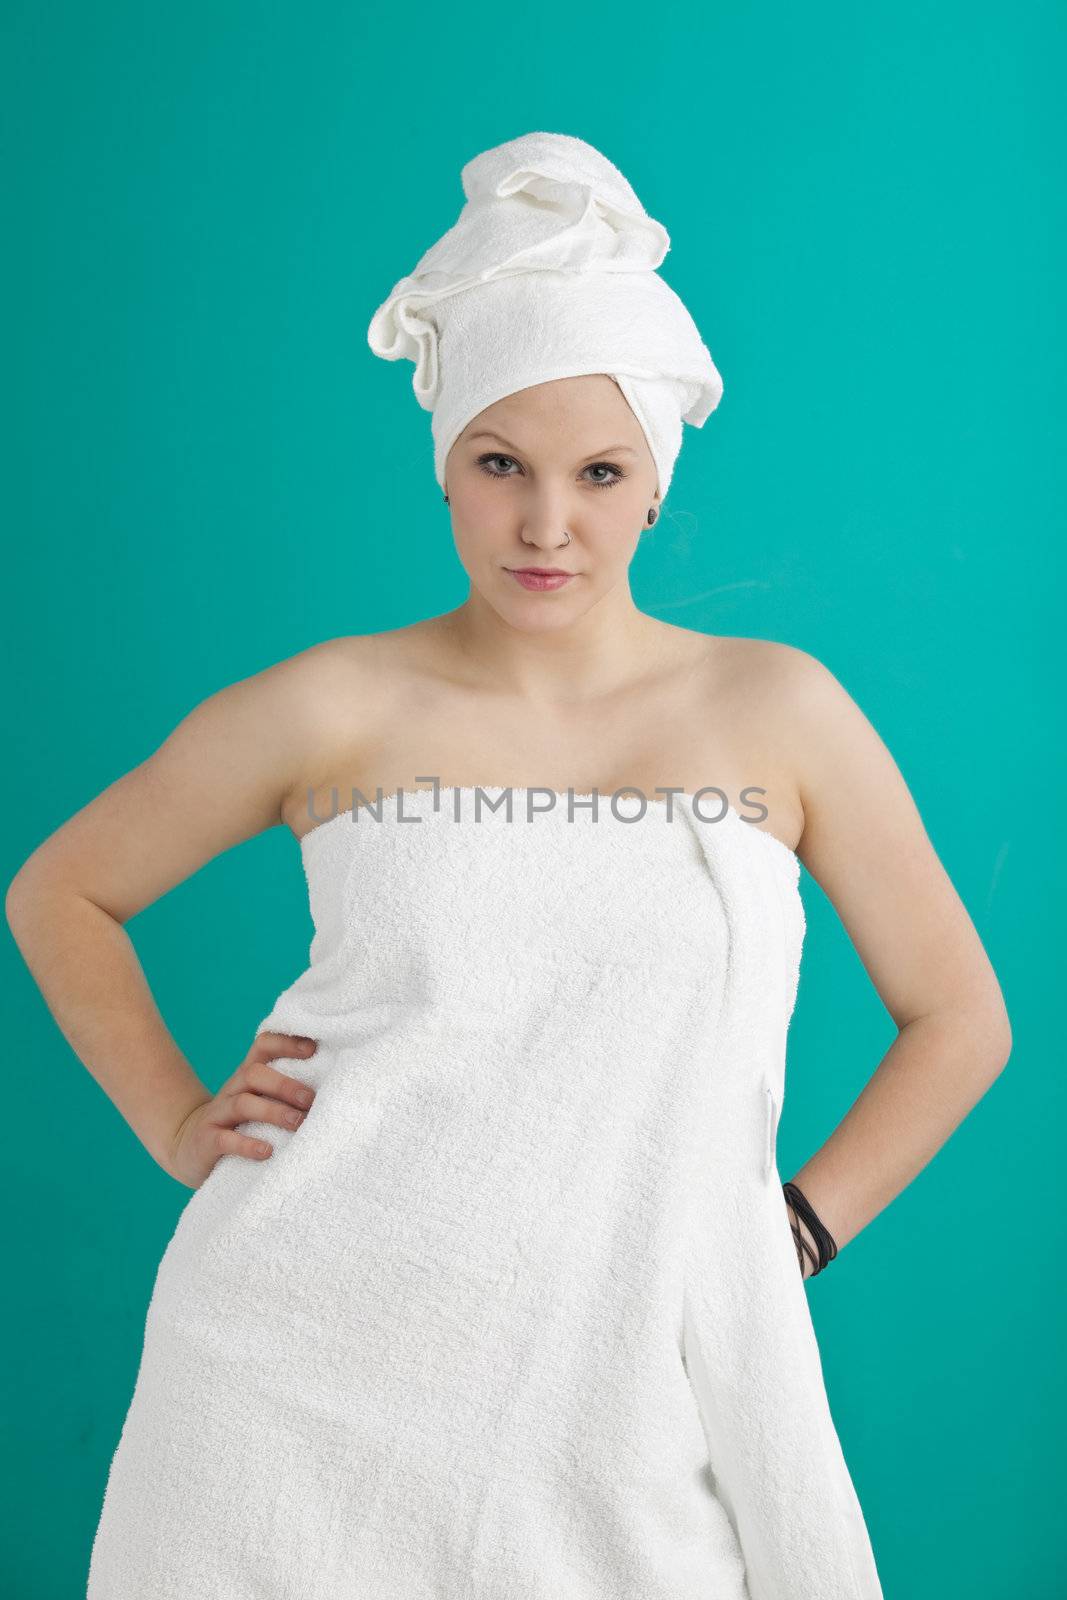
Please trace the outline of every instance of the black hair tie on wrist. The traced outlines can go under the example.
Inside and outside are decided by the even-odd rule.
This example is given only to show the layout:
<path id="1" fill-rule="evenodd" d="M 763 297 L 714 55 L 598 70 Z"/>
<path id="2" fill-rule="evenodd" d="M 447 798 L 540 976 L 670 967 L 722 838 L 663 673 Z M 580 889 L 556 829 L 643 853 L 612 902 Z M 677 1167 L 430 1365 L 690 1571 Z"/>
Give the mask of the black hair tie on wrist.
<path id="1" fill-rule="evenodd" d="M 838 1254 L 838 1247 L 832 1236 L 820 1220 L 809 1202 L 794 1182 L 787 1181 L 782 1186 L 784 1194 L 794 1210 L 808 1226 L 818 1246 L 817 1259 L 800 1229 L 791 1222 L 791 1228 L 799 1250 L 802 1247 L 813 1265 L 812 1277 L 822 1270 Z"/>

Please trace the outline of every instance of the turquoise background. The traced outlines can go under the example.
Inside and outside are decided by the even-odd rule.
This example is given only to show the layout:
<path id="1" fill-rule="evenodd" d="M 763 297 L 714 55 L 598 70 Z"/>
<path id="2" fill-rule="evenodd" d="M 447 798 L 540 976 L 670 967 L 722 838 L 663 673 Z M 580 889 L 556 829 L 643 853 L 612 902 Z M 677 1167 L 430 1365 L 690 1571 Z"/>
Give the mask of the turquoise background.
<path id="1" fill-rule="evenodd" d="M 393 627 L 458 605 L 466 594 L 408 365 L 378 362 L 365 342 L 372 311 L 460 210 L 460 166 L 484 148 L 537 128 L 585 137 L 618 164 L 673 239 L 662 273 L 690 308 L 725 379 L 724 401 L 701 432 L 689 428 L 662 519 L 636 556 L 632 587 L 644 610 L 696 630 L 782 639 L 818 656 L 839 676 L 891 748 L 1003 982 L 1016 1040 L 1010 1066 L 936 1159 L 808 1288 L 833 1408 L 890 1600 L 1040 1600 L 1063 1594 L 1060 1447 L 1064 1424 L 1062 1227 L 1055 1150 L 1065 1108 L 1061 1023 L 1050 1001 L 1062 984 L 1064 349 L 1064 136 L 1055 105 L 1065 70 L 1065 11 L 1053 4 L 715 5 L 361 8 L 332 4 L 34 5 L 7 0 L 0 39 L 4 195 L 2 449 L 6 571 L 5 883 L 38 842 L 157 745 L 194 704 L 214 690 L 327 637 Z M 106 1473 L 133 1387 L 154 1271 L 188 1193 L 157 1168 L 60 1035 L 8 931 L 2 954 L 9 1046 L 2 1589 L 35 1600 L 68 1600 L 83 1588 Z M 174 1035 L 212 1089 L 233 1073 L 274 995 L 304 967 L 311 930 L 296 844 L 279 828 L 219 858 L 129 924 L 146 973 Z M 809 924 L 778 1152 L 784 1177 L 826 1139 L 890 1044 L 894 1029 L 829 903 L 804 873 Z"/>

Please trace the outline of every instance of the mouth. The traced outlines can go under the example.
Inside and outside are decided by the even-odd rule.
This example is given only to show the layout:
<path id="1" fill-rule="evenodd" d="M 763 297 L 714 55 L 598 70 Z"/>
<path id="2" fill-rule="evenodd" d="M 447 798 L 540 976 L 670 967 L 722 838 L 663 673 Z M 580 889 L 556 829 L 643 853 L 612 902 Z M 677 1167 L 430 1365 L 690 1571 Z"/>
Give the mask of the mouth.
<path id="1" fill-rule="evenodd" d="M 552 568 L 527 567 L 519 569 L 505 568 L 524 588 L 531 590 L 550 590 L 560 588 L 577 575 L 564 569 Z"/>

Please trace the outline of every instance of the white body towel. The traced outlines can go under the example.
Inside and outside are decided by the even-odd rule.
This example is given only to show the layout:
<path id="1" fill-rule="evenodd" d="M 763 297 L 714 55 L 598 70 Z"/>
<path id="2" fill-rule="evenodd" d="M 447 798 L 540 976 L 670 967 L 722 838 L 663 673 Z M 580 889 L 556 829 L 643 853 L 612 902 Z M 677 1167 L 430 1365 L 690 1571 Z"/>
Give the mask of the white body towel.
<path id="1" fill-rule="evenodd" d="M 265 1162 L 226 1155 L 188 1201 L 157 1271 L 134 1394 L 111 1466 L 90 1569 L 87 1600 L 871 1600 L 882 1596 L 863 1517 L 838 1441 L 776 1167 L 775 1136 L 804 929 L 797 857 L 732 810 L 719 822 L 699 820 L 691 799 L 600 798 L 598 818 L 560 798 L 547 814 L 527 816 L 527 790 L 485 790 L 514 809 L 488 811 L 471 789 L 386 797 L 381 815 L 340 813 L 301 841 L 315 930 L 309 964 L 258 1026 L 316 1037 L 316 1055 L 279 1065 L 318 1089 L 313 1108 L 295 1133 L 262 1122 L 241 1125 L 275 1145 Z"/>

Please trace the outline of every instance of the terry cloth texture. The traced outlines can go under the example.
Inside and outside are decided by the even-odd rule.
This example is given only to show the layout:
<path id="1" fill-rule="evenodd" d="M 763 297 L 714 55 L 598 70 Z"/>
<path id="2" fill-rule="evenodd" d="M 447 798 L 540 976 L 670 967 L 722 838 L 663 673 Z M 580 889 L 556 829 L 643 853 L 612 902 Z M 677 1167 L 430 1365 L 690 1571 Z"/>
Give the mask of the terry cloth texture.
<path id="1" fill-rule="evenodd" d="M 265 1161 L 225 1155 L 186 1203 L 155 1277 L 133 1397 L 111 1465 L 91 1560 L 87 1600 L 757 1600 L 882 1600 L 869 1537 L 832 1418 L 776 1165 L 776 1133 L 805 924 L 794 853 L 731 809 L 716 823 L 716 803 L 599 796 L 597 814 L 561 796 L 544 812 L 545 790 L 411 790 L 320 824 L 300 842 L 315 930 L 308 964 L 257 1026 L 316 1038 L 316 1054 L 276 1063 L 318 1093 L 296 1132 L 258 1121 L 240 1127 L 274 1145 Z"/>
<path id="2" fill-rule="evenodd" d="M 686 305 L 657 272 L 671 244 L 664 224 L 649 216 L 628 180 L 604 155 L 582 139 L 537 131 L 484 151 L 465 165 L 461 174 L 465 203 L 456 222 L 394 286 L 367 328 L 370 347 L 382 359 L 414 362 L 413 389 L 421 407 L 431 410 L 435 474 L 444 491 L 447 455 L 467 423 L 505 396 L 550 381 L 599 372 L 613 376 L 644 432 L 657 470 L 661 498 L 667 495 L 686 422 L 700 429 L 722 397 L 723 381 Z"/>

